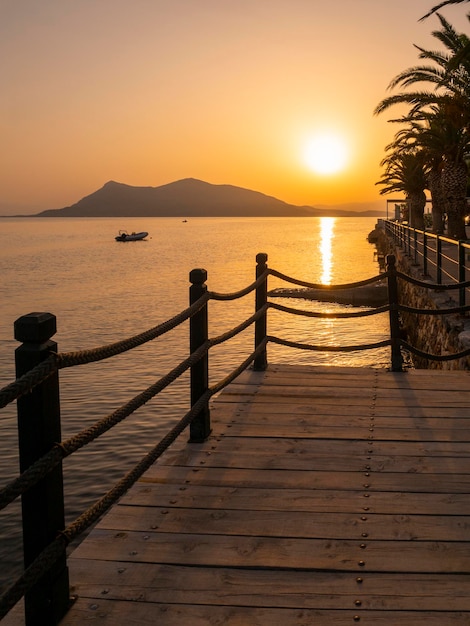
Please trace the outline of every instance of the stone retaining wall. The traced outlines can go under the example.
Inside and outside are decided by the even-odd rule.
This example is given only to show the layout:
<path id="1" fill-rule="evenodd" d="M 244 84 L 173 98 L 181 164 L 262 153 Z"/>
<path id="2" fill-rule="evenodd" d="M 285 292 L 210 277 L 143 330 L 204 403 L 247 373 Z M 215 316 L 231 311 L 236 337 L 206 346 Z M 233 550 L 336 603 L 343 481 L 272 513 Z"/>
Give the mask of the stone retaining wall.
<path id="1" fill-rule="evenodd" d="M 404 332 L 408 342 L 420 350 L 437 355 L 446 355 L 460 352 L 470 347 L 470 320 L 462 315 L 421 315 L 401 313 L 401 319 Z M 458 306 L 457 291 L 437 291 L 423 288 L 404 281 L 398 280 L 399 302 L 415 308 L 428 309 L 450 308 Z M 411 260 L 385 233 L 379 224 L 371 234 L 370 240 L 376 244 L 379 255 L 393 254 L 396 258 L 397 269 L 421 281 L 433 282 L 423 274 L 421 268 L 413 265 Z M 470 369 L 470 357 L 462 359 L 442 362 L 425 359 L 412 355 L 413 367 L 425 369 Z"/>

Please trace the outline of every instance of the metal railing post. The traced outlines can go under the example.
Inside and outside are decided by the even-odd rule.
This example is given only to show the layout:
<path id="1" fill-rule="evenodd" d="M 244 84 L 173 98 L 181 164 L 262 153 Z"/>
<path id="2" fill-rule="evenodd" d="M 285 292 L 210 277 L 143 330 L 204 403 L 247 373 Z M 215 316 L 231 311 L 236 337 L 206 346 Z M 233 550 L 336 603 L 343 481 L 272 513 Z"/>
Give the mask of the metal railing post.
<path id="1" fill-rule="evenodd" d="M 399 372 L 403 371 L 402 366 L 403 363 L 400 346 L 400 330 L 398 304 L 398 292 L 395 259 L 395 255 L 387 255 L 386 259 L 388 276 L 388 292 L 390 309 L 389 312 L 390 325 L 391 347 L 391 370 L 395 372 Z"/>
<path id="2" fill-rule="evenodd" d="M 426 276 L 428 275 L 428 253 L 427 234 L 424 230 L 423 235 L 423 275 Z"/>
<path id="3" fill-rule="evenodd" d="M 418 254 L 418 234 L 416 229 L 414 229 L 413 245 L 414 253 L 413 265 L 417 266 L 418 264 L 417 258 Z"/>
<path id="4" fill-rule="evenodd" d="M 436 284 L 442 284 L 442 242 L 438 233 L 436 236 Z"/>
<path id="5" fill-rule="evenodd" d="M 191 366 L 190 373 L 190 397 L 192 407 L 209 388 L 209 358 L 207 352 L 198 362 Z M 190 349 L 191 353 L 208 341 L 208 311 L 207 302 L 200 310 L 190 318 Z M 196 443 L 206 440 L 211 431 L 209 408 L 207 404 L 190 423 L 190 442 Z M 189 278 L 191 283 L 190 290 L 190 306 L 208 291 L 205 283 L 207 278 L 207 271 L 203 269 L 193 269 L 190 273 Z"/>
<path id="6" fill-rule="evenodd" d="M 24 471 L 61 440 L 59 385 L 58 371 L 17 400 L 20 471 Z M 22 506 L 24 563 L 27 568 L 65 526 L 64 518 L 63 465 L 59 464 L 43 479 L 22 495 Z M 65 550 L 63 554 L 25 595 L 25 626 L 57 625 L 70 606 L 69 578 Z M 16 320 L 14 326 L 15 339 L 24 343 L 15 350 L 16 377 L 21 376 L 49 357 L 51 352 L 57 352 L 57 343 L 49 339 L 56 333 L 56 317 L 49 313 L 31 313 Z"/>
<path id="7" fill-rule="evenodd" d="M 267 311 L 255 322 L 255 350 L 265 340 L 267 333 Z M 263 282 L 256 288 L 255 303 L 256 313 L 267 304 L 267 276 Z M 258 253 L 256 257 L 256 280 L 261 277 L 263 273 L 267 270 L 267 263 L 268 255 L 264 253 Z M 253 365 L 254 371 L 264 371 L 268 366 L 266 345 L 264 349 L 255 359 Z"/>
<path id="8" fill-rule="evenodd" d="M 459 264 L 458 269 L 458 282 L 465 282 L 466 278 L 466 255 L 464 246 L 462 241 L 458 241 L 458 260 Z M 459 288 L 459 306 L 465 306 L 466 300 L 466 292 L 465 288 Z"/>

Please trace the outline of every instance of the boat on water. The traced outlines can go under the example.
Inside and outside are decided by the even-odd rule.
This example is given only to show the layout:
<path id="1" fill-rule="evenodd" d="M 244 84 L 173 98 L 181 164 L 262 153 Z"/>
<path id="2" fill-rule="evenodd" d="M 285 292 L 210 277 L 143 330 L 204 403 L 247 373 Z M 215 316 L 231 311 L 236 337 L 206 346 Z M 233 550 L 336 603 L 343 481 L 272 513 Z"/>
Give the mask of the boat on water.
<path id="1" fill-rule="evenodd" d="M 136 232 L 129 233 L 124 230 L 120 230 L 119 235 L 115 237 L 115 241 L 136 241 L 145 239 L 148 235 L 148 232 L 144 231 L 136 233 Z"/>

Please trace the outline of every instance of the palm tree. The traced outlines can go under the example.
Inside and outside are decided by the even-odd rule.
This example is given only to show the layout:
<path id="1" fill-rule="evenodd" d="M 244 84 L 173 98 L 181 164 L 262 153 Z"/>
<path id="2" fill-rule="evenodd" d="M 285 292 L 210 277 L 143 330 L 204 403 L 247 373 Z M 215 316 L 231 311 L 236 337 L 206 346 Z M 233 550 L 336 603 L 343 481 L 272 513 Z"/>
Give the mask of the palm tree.
<path id="1" fill-rule="evenodd" d="M 441 134 L 441 127 L 433 117 L 429 119 L 413 119 L 403 118 L 402 122 L 408 124 L 396 133 L 394 141 L 386 147 L 386 151 L 421 151 L 426 167 L 427 187 L 431 193 L 432 205 L 432 229 L 434 233 L 442 233 L 444 224 L 445 202 L 441 182 L 441 174 L 445 141 Z"/>
<path id="2" fill-rule="evenodd" d="M 424 210 L 426 202 L 426 196 L 424 190 L 426 187 L 426 169 L 424 156 L 422 152 L 413 149 L 405 150 L 402 149 L 393 151 L 381 161 L 381 165 L 386 168 L 381 178 L 376 184 L 385 186 L 380 191 L 381 195 L 393 192 L 404 192 L 407 200 L 409 216 L 409 222 L 412 227 L 424 230 Z"/>
<path id="3" fill-rule="evenodd" d="M 427 164 L 428 188 L 431 192 L 433 212 L 433 232 L 442 233 L 443 213 L 447 213 L 449 220 L 449 234 L 458 238 L 466 238 L 462 217 L 467 212 L 466 200 L 468 180 L 466 158 L 469 142 L 468 126 L 465 125 L 460 111 L 434 105 L 429 111 L 413 118 L 402 118 L 402 122 L 408 124 L 395 134 L 395 140 L 385 149 L 390 150 L 407 150 L 412 149 L 421 151 Z"/>
<path id="4" fill-rule="evenodd" d="M 431 33 L 448 49 L 444 52 L 429 51 L 417 46 L 420 53 L 419 58 L 434 63 L 412 67 L 402 72 L 390 82 L 390 89 L 398 86 L 409 87 L 422 82 L 431 83 L 435 88 L 431 91 L 408 91 L 389 96 L 381 101 L 374 111 L 378 115 L 393 105 L 406 103 L 410 106 L 409 114 L 400 120 L 390 120 L 396 122 L 407 120 L 435 120 L 433 127 L 427 126 L 427 139 L 435 139 L 439 135 L 442 142 L 441 164 L 438 164 L 438 155 L 432 155 L 441 169 L 441 184 L 446 203 L 448 217 L 449 235 L 461 239 L 466 239 L 465 227 L 467 167 L 465 161 L 465 156 L 470 144 L 470 60 L 468 56 L 460 62 L 455 69 L 450 69 L 451 62 L 470 42 L 467 36 L 456 32 L 450 24 L 439 14 L 442 30 Z M 422 148 L 421 143 L 425 138 L 417 142 Z"/>

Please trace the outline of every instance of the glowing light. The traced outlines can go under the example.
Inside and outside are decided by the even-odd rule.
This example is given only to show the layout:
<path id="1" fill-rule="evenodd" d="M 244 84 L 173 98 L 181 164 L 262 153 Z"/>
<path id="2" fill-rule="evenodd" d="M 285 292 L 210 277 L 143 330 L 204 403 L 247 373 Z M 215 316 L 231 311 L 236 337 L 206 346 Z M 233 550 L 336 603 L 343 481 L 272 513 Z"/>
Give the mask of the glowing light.
<path id="1" fill-rule="evenodd" d="M 333 255 L 332 254 L 332 242 L 334 235 L 335 218 L 329 217 L 322 217 L 320 220 L 320 249 L 322 268 L 321 282 L 324 284 L 331 284 L 332 276 Z"/>
<path id="2" fill-rule="evenodd" d="M 304 155 L 306 164 L 314 171 L 319 174 L 328 175 L 336 173 L 342 170 L 346 165 L 348 158 L 348 151 L 345 141 L 340 137 L 331 133 L 318 134 L 309 141 L 306 146 Z"/>

